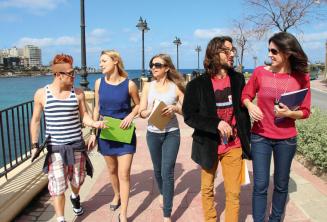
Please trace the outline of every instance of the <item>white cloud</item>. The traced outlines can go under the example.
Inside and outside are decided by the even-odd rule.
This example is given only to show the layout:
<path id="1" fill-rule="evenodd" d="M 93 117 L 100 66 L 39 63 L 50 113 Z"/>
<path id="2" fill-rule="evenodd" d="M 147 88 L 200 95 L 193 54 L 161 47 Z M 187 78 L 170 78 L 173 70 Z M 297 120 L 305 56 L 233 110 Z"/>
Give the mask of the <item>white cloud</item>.
<path id="1" fill-rule="evenodd" d="M 315 41 L 323 41 L 327 39 L 327 31 L 323 31 L 325 32 L 319 32 L 315 33 L 305 34 L 301 35 L 301 39 L 302 38 L 304 42 Z"/>
<path id="2" fill-rule="evenodd" d="M 2 13 L 1 15 L 0 13 L 0 20 L 3 22 L 14 22 L 22 19 L 18 16 L 13 14 L 6 14 Z"/>
<path id="3" fill-rule="evenodd" d="M 93 30 L 92 30 L 89 35 L 87 35 L 86 39 L 88 43 L 94 45 L 98 45 L 106 43 L 110 41 L 109 34 L 107 30 L 102 28 L 97 28 Z"/>
<path id="4" fill-rule="evenodd" d="M 129 41 L 133 43 L 135 43 L 139 42 L 140 38 L 140 33 L 139 33 L 133 32 L 135 33 L 131 33 L 129 37 Z"/>
<path id="5" fill-rule="evenodd" d="M 52 10 L 56 8 L 59 4 L 67 2 L 67 0 L 6 0 L 1 2 L 0 3 L 0 8 L 21 8 L 30 10 L 36 12 L 41 12 L 45 10 Z"/>
<path id="6" fill-rule="evenodd" d="M 203 39 L 210 39 L 216 36 L 223 35 L 229 35 L 233 32 L 229 29 L 221 28 L 213 28 L 211 29 L 197 29 L 194 31 L 194 35 L 196 38 Z"/>
<path id="7" fill-rule="evenodd" d="M 159 46 L 162 47 L 171 47 L 172 45 L 172 43 L 170 42 L 163 42 L 159 43 Z"/>
<path id="8" fill-rule="evenodd" d="M 61 36 L 63 37 L 53 38 L 46 37 L 44 38 L 36 38 L 24 37 L 18 40 L 18 42 L 14 44 L 19 47 L 24 47 L 24 46 L 29 44 L 38 46 L 44 48 L 42 47 L 59 46 L 63 46 L 76 45 L 80 44 L 80 40 L 78 38 L 74 37 L 66 36 Z"/>

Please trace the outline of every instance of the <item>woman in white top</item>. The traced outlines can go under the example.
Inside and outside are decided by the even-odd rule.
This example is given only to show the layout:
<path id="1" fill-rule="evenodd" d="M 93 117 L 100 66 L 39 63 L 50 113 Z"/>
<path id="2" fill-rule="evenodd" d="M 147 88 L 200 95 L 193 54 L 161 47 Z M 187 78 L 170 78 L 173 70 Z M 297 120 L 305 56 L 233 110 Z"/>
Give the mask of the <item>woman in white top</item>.
<path id="1" fill-rule="evenodd" d="M 145 84 L 142 93 L 139 112 L 141 118 L 148 118 L 152 110 L 155 99 L 162 101 L 167 105 L 162 111 L 162 115 L 171 117 L 171 119 L 165 127 L 165 128 L 161 130 L 149 123 L 147 129 L 147 133 L 146 137 L 153 165 L 155 176 L 160 193 L 160 204 L 163 208 L 164 220 L 166 222 L 170 222 L 174 192 L 174 169 L 179 148 L 180 142 L 180 134 L 176 113 L 182 114 L 181 107 L 183 101 L 185 88 L 184 85 L 184 79 L 178 72 L 173 64 L 169 55 L 163 54 L 159 54 L 152 57 L 149 64 L 153 75 L 154 81 Z"/>

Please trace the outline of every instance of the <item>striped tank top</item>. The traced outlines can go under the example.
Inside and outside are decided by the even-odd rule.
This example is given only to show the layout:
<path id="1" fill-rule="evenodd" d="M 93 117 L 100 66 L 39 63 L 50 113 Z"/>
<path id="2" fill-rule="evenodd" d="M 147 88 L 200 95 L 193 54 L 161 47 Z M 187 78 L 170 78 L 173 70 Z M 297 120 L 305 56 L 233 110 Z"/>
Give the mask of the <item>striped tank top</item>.
<path id="1" fill-rule="evenodd" d="M 46 93 L 46 98 L 44 110 L 46 129 L 46 138 L 50 133 L 50 138 L 49 145 L 61 145 L 68 144 L 72 142 L 82 140 L 81 122 L 80 120 L 78 100 L 76 96 L 73 86 L 69 97 L 65 99 L 58 99 L 53 96 L 49 88 L 49 84 L 45 87 Z"/>

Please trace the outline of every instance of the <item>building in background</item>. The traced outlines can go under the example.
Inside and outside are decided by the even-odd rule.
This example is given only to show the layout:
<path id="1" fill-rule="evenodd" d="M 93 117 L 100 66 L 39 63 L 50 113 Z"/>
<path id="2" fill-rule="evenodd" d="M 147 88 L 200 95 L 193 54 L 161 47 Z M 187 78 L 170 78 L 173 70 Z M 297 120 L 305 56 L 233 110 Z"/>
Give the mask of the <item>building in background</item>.
<path id="1" fill-rule="evenodd" d="M 3 69 L 27 69 L 36 68 L 38 69 L 42 67 L 42 57 L 41 50 L 39 47 L 32 45 L 27 45 L 23 47 L 25 48 L 20 48 L 14 47 L 6 49 L 0 49 L 0 68 Z"/>
<path id="2" fill-rule="evenodd" d="M 32 45 L 26 45 L 24 48 L 24 58 L 28 59 L 27 60 L 27 67 L 40 67 L 42 66 L 41 55 L 41 49 L 39 47 Z"/>

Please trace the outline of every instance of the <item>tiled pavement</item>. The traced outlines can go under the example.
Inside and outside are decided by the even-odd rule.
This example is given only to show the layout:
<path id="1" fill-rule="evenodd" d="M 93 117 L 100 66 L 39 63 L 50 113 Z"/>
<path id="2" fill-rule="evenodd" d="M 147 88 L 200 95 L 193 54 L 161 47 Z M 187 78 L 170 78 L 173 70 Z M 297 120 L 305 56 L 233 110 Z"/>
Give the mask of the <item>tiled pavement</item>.
<path id="1" fill-rule="evenodd" d="M 128 210 L 128 215 L 129 221 L 142 222 L 155 222 L 162 221 L 162 211 L 159 206 L 158 201 L 158 192 L 153 176 L 152 165 L 145 141 L 146 125 L 146 120 L 136 119 L 138 143 L 132 166 L 131 181 L 131 192 Z M 175 170 L 175 193 L 172 220 L 182 222 L 203 222 L 202 213 L 200 192 L 200 171 L 198 166 L 190 159 L 191 147 L 191 136 L 192 130 L 184 124 L 181 118 L 179 118 L 181 130 L 181 144 Z M 327 221 L 327 184 L 312 174 L 295 160 L 293 163 L 290 184 L 290 194 L 288 199 L 284 221 L 289 222 Z M 81 196 L 85 212 L 83 216 L 77 218 L 73 216 L 69 200 L 66 201 L 66 218 L 70 221 L 80 221 L 95 222 L 109 221 L 116 222 L 118 217 L 119 209 L 113 213 L 109 211 L 108 204 L 113 199 L 113 192 L 108 177 L 103 158 L 97 153 L 92 153 L 91 158 L 95 166 L 96 174 L 92 180 L 88 179 L 85 183 L 81 192 Z M 54 211 L 50 203 L 49 197 L 46 191 L 40 197 L 35 199 L 15 221 L 55 221 Z M 251 185 L 242 187 L 241 200 L 240 221 L 244 221 L 248 222 L 252 221 L 251 212 L 251 196 L 252 190 Z M 217 210 L 221 221 L 224 221 L 224 188 L 220 170 L 219 170 L 215 184 L 215 189 L 216 193 L 215 197 Z M 248 162 L 249 170 L 252 170 L 251 162 Z M 250 174 L 252 180 L 252 172 Z"/>

